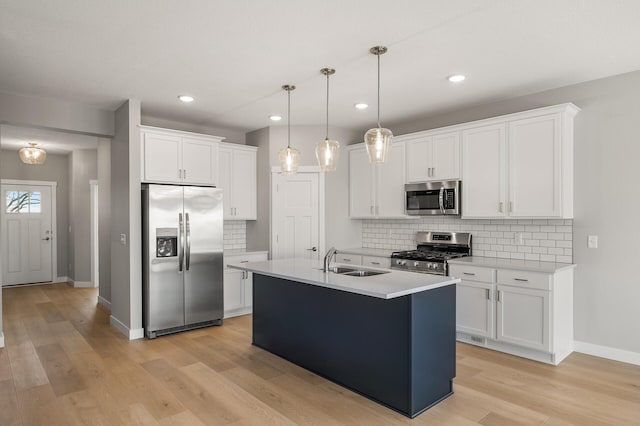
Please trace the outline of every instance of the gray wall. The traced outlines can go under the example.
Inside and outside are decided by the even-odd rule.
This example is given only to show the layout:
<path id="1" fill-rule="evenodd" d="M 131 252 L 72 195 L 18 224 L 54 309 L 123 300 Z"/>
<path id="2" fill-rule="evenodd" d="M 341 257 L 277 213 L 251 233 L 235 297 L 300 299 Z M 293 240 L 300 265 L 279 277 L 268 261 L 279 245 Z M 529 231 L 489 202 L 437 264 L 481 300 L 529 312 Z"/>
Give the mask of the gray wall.
<path id="1" fill-rule="evenodd" d="M 140 124 L 140 101 L 130 99 L 115 111 L 115 135 L 111 142 L 111 308 L 112 318 L 130 330 L 142 330 L 142 296 L 141 249 L 140 143 L 138 124 Z M 127 241 L 124 245 L 120 243 L 120 234 L 126 235 Z"/>
<path id="2" fill-rule="evenodd" d="M 9 179 L 51 181 L 57 182 L 56 195 L 56 211 L 57 225 L 56 229 L 57 245 L 57 273 L 58 277 L 68 276 L 69 235 L 68 231 L 69 221 L 69 176 L 68 172 L 69 166 L 69 156 L 65 155 L 48 153 L 46 161 L 43 165 L 36 166 L 24 164 L 19 158 L 17 151 L 2 150 L 0 157 L 0 179 Z"/>
<path id="3" fill-rule="evenodd" d="M 388 126 L 396 135 L 459 123 L 571 101 L 583 110 L 575 118 L 574 178 L 575 186 L 573 233 L 574 262 L 578 265 L 575 278 L 574 315 L 576 341 L 640 354 L 640 288 L 637 270 L 640 223 L 638 216 L 640 208 L 637 185 L 640 180 L 640 168 L 637 164 L 640 153 L 638 138 L 640 131 L 640 101 L 636 90 L 640 85 L 640 71 L 456 111 L 452 113 Z M 587 235 L 599 235 L 599 249 L 587 249 Z"/>
<path id="4" fill-rule="evenodd" d="M 213 127 L 202 125 L 198 125 L 170 120 L 158 118 L 142 114 L 141 124 L 151 126 L 185 131 L 223 137 L 225 138 L 224 142 L 232 143 L 245 144 L 246 142 L 246 137 L 244 132 L 226 128 Z"/>
<path id="5" fill-rule="evenodd" d="M 100 109 L 92 106 L 46 98 L 35 97 L 12 94 L 0 93 L 0 123 L 4 123 L 45 128 L 101 136 L 112 136 L 114 131 L 114 112 Z"/>
<path id="6" fill-rule="evenodd" d="M 350 141 L 360 139 L 362 135 L 357 131 L 338 128 L 329 128 L 329 136 L 341 142 L 341 154 L 337 170 L 325 175 L 325 246 L 345 247 L 361 246 L 361 222 L 348 219 L 348 167 L 345 148 Z M 258 155 L 258 221 L 247 221 L 247 249 L 265 250 L 269 249 L 270 229 L 271 166 L 279 166 L 278 152 L 287 145 L 287 126 L 280 126 L 262 129 L 247 134 L 247 145 L 259 146 Z M 299 126 L 291 128 L 291 146 L 299 150 L 301 158 L 300 166 L 317 166 L 315 151 L 316 144 L 325 138 L 326 131 L 324 126 Z"/>
<path id="7" fill-rule="evenodd" d="M 69 186 L 70 190 L 69 201 L 69 221 L 71 228 L 69 235 L 69 252 L 68 257 L 70 266 L 69 271 L 69 277 L 76 282 L 87 283 L 91 281 L 91 211 L 90 180 L 97 179 L 97 149 L 74 150 L 69 156 Z"/>
<path id="8" fill-rule="evenodd" d="M 110 244 L 111 234 L 110 230 L 111 202 L 111 141 L 108 139 L 98 139 L 97 159 L 98 165 L 98 190 L 99 198 L 98 202 L 99 208 L 98 216 L 99 224 L 99 302 L 110 307 L 111 293 L 111 249 Z"/>

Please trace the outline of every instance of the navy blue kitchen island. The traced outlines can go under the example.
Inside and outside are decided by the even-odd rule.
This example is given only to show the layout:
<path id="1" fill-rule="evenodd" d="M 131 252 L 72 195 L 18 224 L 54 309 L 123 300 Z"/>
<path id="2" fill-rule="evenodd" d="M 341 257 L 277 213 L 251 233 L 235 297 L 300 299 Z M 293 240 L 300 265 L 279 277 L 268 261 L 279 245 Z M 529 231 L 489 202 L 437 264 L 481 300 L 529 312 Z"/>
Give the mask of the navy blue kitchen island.
<path id="1" fill-rule="evenodd" d="M 455 376 L 455 284 L 458 279 L 396 271 L 372 277 L 351 277 L 322 272 L 314 262 L 290 259 L 239 265 L 238 268 L 254 272 L 253 280 L 253 344 L 380 403 L 409 417 L 414 417 L 453 393 L 452 381 Z"/>

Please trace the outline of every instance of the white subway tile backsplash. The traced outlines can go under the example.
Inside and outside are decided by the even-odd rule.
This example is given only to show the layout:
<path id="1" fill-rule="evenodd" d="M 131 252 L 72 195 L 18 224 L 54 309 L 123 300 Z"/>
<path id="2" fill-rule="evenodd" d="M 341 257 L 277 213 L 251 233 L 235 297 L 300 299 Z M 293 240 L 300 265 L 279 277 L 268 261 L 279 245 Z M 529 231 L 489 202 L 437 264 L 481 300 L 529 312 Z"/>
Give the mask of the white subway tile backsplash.
<path id="1" fill-rule="evenodd" d="M 363 220 L 362 246 L 368 248 L 379 248 L 391 250 L 407 250 L 416 248 L 415 233 L 419 231 L 434 231 L 438 230 L 460 232 L 470 232 L 473 236 L 473 254 L 479 256 L 571 263 L 572 257 L 573 220 L 569 219 L 476 219 L 469 220 L 447 217 L 425 218 L 409 220 L 377 220 L 373 219 Z M 233 241 L 246 240 L 246 222 L 225 222 L 225 248 L 227 244 L 227 223 L 233 223 L 238 228 L 233 228 Z M 522 235 L 523 245 L 516 244 Z"/>
<path id="2" fill-rule="evenodd" d="M 232 249 L 246 249 L 246 221 L 224 221 L 223 230 L 223 248 L 227 250 Z"/>

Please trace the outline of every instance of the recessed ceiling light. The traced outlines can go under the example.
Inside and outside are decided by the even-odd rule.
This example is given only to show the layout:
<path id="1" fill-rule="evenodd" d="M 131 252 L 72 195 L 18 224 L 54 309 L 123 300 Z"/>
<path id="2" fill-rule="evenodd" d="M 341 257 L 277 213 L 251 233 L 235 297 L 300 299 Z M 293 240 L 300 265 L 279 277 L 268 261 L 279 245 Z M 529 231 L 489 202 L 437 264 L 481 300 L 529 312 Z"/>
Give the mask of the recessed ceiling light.
<path id="1" fill-rule="evenodd" d="M 271 121 L 280 121 L 282 118 L 282 116 L 278 115 L 270 115 L 269 118 Z"/>
<path id="2" fill-rule="evenodd" d="M 182 101 L 182 102 L 189 103 L 194 101 L 194 97 L 187 95 L 181 95 L 177 97 L 179 98 L 178 99 Z"/>
<path id="3" fill-rule="evenodd" d="M 354 106 L 356 109 L 363 110 L 368 108 L 368 104 L 364 103 L 358 103 L 354 104 Z"/>
<path id="4" fill-rule="evenodd" d="M 455 83 L 464 81 L 466 78 L 466 76 L 461 74 L 456 74 L 448 77 L 448 80 Z"/>

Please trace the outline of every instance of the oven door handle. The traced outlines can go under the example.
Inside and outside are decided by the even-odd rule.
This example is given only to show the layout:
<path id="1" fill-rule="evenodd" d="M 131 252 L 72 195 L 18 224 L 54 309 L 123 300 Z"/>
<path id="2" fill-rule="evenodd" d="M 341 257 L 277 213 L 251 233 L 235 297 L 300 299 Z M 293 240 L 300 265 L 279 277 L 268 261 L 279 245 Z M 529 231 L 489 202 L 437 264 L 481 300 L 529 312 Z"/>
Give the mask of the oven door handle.
<path id="1" fill-rule="evenodd" d="M 444 201 L 444 187 L 441 187 L 439 191 L 439 203 L 440 209 L 442 214 L 445 214 Z"/>

